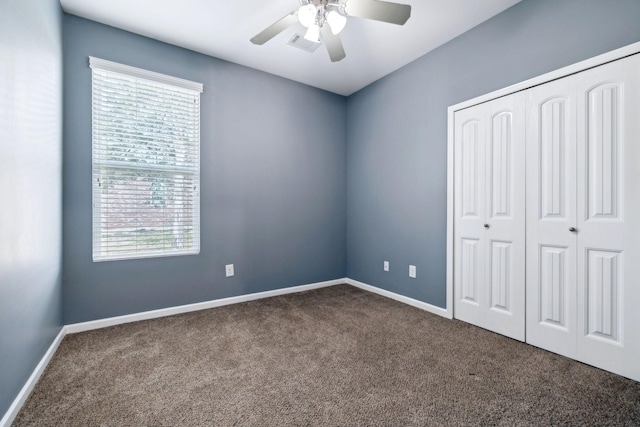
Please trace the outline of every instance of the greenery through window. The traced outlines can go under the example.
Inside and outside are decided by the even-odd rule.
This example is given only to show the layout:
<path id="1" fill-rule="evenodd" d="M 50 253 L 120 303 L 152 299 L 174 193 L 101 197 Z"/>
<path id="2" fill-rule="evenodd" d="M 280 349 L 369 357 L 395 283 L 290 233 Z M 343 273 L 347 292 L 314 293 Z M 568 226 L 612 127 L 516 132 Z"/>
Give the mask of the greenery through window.
<path id="1" fill-rule="evenodd" d="M 199 212 L 200 94 L 203 88 L 199 84 L 90 57 L 92 73 L 93 182 L 93 261 L 200 253 Z"/>

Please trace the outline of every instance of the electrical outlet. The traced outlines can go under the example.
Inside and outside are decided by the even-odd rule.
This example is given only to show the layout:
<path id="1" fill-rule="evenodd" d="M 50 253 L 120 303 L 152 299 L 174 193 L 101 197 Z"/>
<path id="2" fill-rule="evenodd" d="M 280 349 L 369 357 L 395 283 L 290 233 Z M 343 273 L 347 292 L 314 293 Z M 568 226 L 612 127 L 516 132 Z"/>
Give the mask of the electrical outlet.
<path id="1" fill-rule="evenodd" d="M 384 271 L 388 272 L 390 270 L 389 261 L 384 261 L 383 266 Z"/>
<path id="2" fill-rule="evenodd" d="M 225 269 L 226 277 L 230 277 L 234 276 L 234 266 L 233 264 L 229 264 L 225 266 Z"/>
<path id="3" fill-rule="evenodd" d="M 417 277 L 417 273 L 416 266 L 414 265 L 410 265 L 409 268 L 409 277 L 414 279 Z"/>

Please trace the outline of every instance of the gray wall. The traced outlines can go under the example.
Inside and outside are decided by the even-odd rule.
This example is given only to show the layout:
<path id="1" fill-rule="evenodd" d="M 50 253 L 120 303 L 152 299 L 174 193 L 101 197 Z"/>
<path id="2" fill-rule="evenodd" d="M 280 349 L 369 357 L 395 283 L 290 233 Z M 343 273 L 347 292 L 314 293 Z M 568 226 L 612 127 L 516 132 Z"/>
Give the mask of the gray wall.
<path id="1" fill-rule="evenodd" d="M 447 107 L 460 102 L 510 85 L 640 40 L 640 0 L 525 0 L 508 10 L 348 98 L 347 165 L 347 255 L 347 271 L 348 277 L 441 307 L 446 306 L 446 241 Z M 418 279 L 408 278 L 408 264 L 417 265 Z M 382 269 L 384 259 L 391 262 L 391 271 L 385 274 Z"/>
<path id="2" fill-rule="evenodd" d="M 61 229 L 62 195 L 61 166 L 62 142 L 62 65 L 61 12 L 58 0 L 2 0 L 0 4 L 0 202 L 0 350 L 0 418 L 3 416 L 61 328 Z"/>
<path id="3" fill-rule="evenodd" d="M 62 18 L 58 0 L 4 0 L 0 5 L 0 183 L 0 320 L 0 415 L 5 412 L 60 329 L 64 315 L 65 324 L 343 277 L 347 276 L 440 306 L 445 303 L 446 193 L 446 109 L 450 105 L 640 40 L 640 2 L 636 0 L 527 0 L 347 99 L 279 78 L 71 16 Z M 95 263 L 91 262 L 91 148 L 89 55 L 190 79 L 206 84 L 202 100 L 202 247 L 200 256 Z M 224 279 L 225 263 L 236 264 L 236 277 Z M 64 240 L 64 286 L 61 300 L 61 236 Z M 418 265 L 418 280 L 408 279 L 408 264 Z M 61 109 L 63 45 L 65 73 L 64 109 Z M 391 272 L 382 274 L 382 260 L 391 260 Z M 64 212 L 61 216 L 61 192 L 64 187 Z M 64 110 L 64 145 L 60 134 Z"/>
<path id="4" fill-rule="evenodd" d="M 64 322 L 72 323 L 345 277 L 346 267 L 346 140 L 346 98 L 80 18 L 64 14 L 65 103 L 64 108 L 64 265 Z M 204 83 L 201 116 L 201 255 L 125 261 L 92 263 L 91 256 L 91 78 L 88 55 Z M 235 264 L 235 278 L 224 278 L 224 264 Z"/>

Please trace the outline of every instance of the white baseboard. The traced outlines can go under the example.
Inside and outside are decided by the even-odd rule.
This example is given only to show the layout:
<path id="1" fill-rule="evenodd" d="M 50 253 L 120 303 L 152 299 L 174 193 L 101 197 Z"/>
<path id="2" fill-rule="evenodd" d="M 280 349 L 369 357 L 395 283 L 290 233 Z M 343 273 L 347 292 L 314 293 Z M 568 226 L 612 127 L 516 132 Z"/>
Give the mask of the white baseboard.
<path id="1" fill-rule="evenodd" d="M 15 399 L 3 417 L 0 421 L 0 427 L 9 427 L 16 417 L 43 373 L 56 351 L 65 335 L 66 333 L 64 325 L 52 343 Z"/>
<path id="2" fill-rule="evenodd" d="M 347 284 L 374 293 L 384 296 L 444 317 L 450 318 L 447 310 L 436 306 L 375 287 L 352 279 L 343 278 L 333 280 L 298 286 L 214 300 L 162 309 L 67 325 L 63 327 L 53 342 L 0 422 L 0 427 L 9 427 L 17 415 L 56 351 L 65 335 L 103 328 L 121 324 L 157 318 L 245 302 L 282 295 L 312 290 L 342 284 Z"/>
<path id="3" fill-rule="evenodd" d="M 268 291 L 237 296 L 191 304 L 161 309 L 91 321 L 66 325 L 66 333 L 70 334 L 103 328 L 121 324 L 163 317 L 229 305 L 287 294 L 300 292 L 347 283 L 345 278 L 333 280 L 298 286 L 291 287 Z"/>
<path id="4" fill-rule="evenodd" d="M 408 297 L 360 282 L 352 279 L 347 278 L 346 283 L 352 286 L 396 300 L 403 303 L 426 311 L 450 319 L 452 318 L 449 312 L 445 309 Z"/>

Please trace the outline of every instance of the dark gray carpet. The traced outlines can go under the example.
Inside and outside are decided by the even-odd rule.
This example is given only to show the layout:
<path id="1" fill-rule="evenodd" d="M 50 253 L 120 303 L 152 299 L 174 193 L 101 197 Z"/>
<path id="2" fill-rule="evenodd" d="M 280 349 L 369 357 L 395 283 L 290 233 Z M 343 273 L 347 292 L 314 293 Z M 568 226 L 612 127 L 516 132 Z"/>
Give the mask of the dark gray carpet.
<path id="1" fill-rule="evenodd" d="M 15 425 L 80 426 L 208 425 L 221 426 L 397 426 L 458 425 L 640 425 L 640 384 L 458 321 L 448 320 L 346 285 L 322 289 L 67 336 L 37 386 L 15 421 Z"/>

